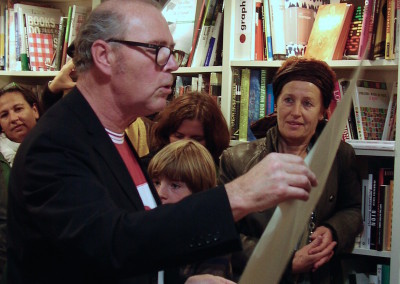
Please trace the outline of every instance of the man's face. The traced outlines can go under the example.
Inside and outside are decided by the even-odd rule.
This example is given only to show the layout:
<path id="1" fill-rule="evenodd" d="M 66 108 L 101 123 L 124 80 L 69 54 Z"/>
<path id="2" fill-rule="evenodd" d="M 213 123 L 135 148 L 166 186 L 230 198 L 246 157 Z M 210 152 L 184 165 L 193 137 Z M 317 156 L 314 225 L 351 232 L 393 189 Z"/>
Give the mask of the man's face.
<path id="1" fill-rule="evenodd" d="M 172 91 L 173 77 L 172 72 L 178 69 L 178 65 L 174 60 L 172 55 L 165 66 L 161 67 L 156 64 L 156 50 L 144 47 L 132 47 L 121 44 L 115 47 L 117 65 L 114 65 L 115 82 L 114 87 L 118 90 L 120 107 L 124 112 L 141 116 L 148 115 L 160 111 L 165 107 L 167 97 Z M 139 16 L 130 18 L 128 30 L 123 40 L 140 42 L 166 46 L 172 48 L 174 47 L 173 39 L 167 24 L 160 11 L 153 7 L 149 6 L 139 6 L 134 13 Z"/>

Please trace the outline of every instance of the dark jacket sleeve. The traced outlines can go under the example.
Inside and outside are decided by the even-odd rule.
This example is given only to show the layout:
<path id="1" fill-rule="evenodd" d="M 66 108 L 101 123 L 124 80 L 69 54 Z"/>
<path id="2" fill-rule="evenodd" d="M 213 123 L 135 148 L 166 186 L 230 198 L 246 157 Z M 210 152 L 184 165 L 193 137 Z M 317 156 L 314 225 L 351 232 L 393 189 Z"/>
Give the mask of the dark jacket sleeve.
<path id="1" fill-rule="evenodd" d="M 41 105 L 41 109 L 42 107 L 43 112 L 45 112 L 59 100 L 62 98 L 63 94 L 62 92 L 56 93 L 52 93 L 49 89 L 48 85 L 47 83 L 41 95 L 41 101 L 40 99 Z"/>

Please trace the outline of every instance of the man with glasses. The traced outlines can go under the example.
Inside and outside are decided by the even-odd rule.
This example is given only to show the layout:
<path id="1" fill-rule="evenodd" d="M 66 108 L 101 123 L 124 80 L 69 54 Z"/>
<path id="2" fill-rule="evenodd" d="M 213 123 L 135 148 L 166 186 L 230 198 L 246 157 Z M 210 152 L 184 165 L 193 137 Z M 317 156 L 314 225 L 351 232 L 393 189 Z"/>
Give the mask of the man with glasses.
<path id="1" fill-rule="evenodd" d="M 158 8 L 148 0 L 111 0 L 102 3 L 94 10 L 76 38 L 74 60 L 78 77 L 76 87 L 46 113 L 22 144 L 16 157 L 10 181 L 8 270 L 10 283 L 177 283 L 177 265 L 206 258 L 240 249 L 240 241 L 234 222 L 251 212 L 262 210 L 288 199 L 307 199 L 309 190 L 316 184 L 315 177 L 297 156 L 276 154 L 268 156 L 245 175 L 230 183 L 202 193 L 193 195 L 174 205 L 158 206 L 160 201 L 133 148 L 124 136 L 124 129 L 137 117 L 151 114 L 164 108 L 173 83 L 172 72 L 178 69 L 182 53 L 174 50 L 174 43 L 166 22 Z M 214 283 L 228 283 L 218 278 L 213 278 Z"/>

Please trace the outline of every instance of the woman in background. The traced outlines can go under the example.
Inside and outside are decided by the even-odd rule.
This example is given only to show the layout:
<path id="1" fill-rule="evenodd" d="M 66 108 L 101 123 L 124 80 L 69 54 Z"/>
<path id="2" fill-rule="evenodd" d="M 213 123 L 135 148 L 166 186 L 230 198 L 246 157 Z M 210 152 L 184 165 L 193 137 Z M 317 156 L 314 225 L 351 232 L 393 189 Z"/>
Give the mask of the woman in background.
<path id="1" fill-rule="evenodd" d="M 278 70 L 273 79 L 273 91 L 277 107 L 277 114 L 275 123 L 265 130 L 265 137 L 249 143 L 238 145 L 227 150 L 222 154 L 220 170 L 220 181 L 226 183 L 245 173 L 270 153 L 274 152 L 294 154 L 305 158 L 321 132 L 325 124 L 324 116 L 333 97 L 334 84 L 336 77 L 331 68 L 325 62 L 317 60 L 293 57 L 285 61 Z M 335 277 L 340 277 L 340 273 L 336 271 L 338 267 L 335 256 L 341 253 L 351 252 L 354 246 L 356 235 L 362 231 L 360 178 L 357 168 L 354 150 L 350 145 L 342 141 L 338 149 L 323 192 L 320 199 L 311 216 L 302 237 L 294 251 L 293 257 L 282 282 L 297 283 L 333 283 Z M 250 242 L 242 241 L 245 253 L 234 255 L 232 261 L 234 272 L 238 278 L 243 270 L 256 242 L 266 227 L 273 213 L 273 209 L 247 216 L 238 223 L 239 231 L 246 236 Z"/>
<path id="2" fill-rule="evenodd" d="M 224 149 L 228 148 L 230 141 L 230 133 L 225 119 L 218 105 L 211 96 L 206 93 L 196 92 L 190 92 L 174 99 L 163 111 L 158 114 L 152 127 L 151 136 L 151 150 L 150 154 L 142 158 L 142 161 L 146 166 L 155 153 L 170 143 L 178 140 L 187 139 L 191 139 L 196 141 L 205 146 L 211 154 L 216 165 L 219 165 L 219 158 Z"/>

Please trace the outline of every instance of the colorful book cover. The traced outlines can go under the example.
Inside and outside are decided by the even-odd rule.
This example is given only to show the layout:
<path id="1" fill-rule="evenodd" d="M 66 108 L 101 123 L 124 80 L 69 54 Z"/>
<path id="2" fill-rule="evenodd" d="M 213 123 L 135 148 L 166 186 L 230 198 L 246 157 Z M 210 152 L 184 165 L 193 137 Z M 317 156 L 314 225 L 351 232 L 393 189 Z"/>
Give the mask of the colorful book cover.
<path id="1" fill-rule="evenodd" d="M 364 80 L 358 80 L 357 83 L 356 91 L 353 95 L 353 101 L 358 135 L 358 139 L 363 140 L 381 140 L 388 107 L 389 101 L 389 95 L 387 90 L 387 86 L 385 82 L 380 82 Z"/>
<path id="2" fill-rule="evenodd" d="M 338 3 L 336 4 L 329 4 L 320 6 L 318 10 L 310 36 L 305 54 L 305 57 L 311 57 L 322 60 L 338 60 L 342 59 L 351 21 L 354 8 L 353 6 L 345 3 Z"/>
<path id="3" fill-rule="evenodd" d="M 267 102 L 266 115 L 272 114 L 274 111 L 274 99 L 273 88 L 272 83 L 268 83 L 270 84 L 267 84 Z"/>
<path id="4" fill-rule="evenodd" d="M 354 10 L 352 19 L 349 32 L 346 43 L 344 53 L 344 57 L 350 59 L 358 59 L 358 53 L 359 55 L 361 36 L 364 25 L 369 29 L 369 27 L 363 22 L 365 6 L 365 0 L 340 0 L 340 3 L 346 3 L 354 5 Z"/>
<path id="5" fill-rule="evenodd" d="M 30 61 L 31 71 L 46 71 L 51 70 L 51 62 L 53 58 L 54 49 L 53 48 L 53 39 L 51 34 L 44 34 L 28 33 L 29 42 L 28 40 L 29 48 L 29 55 Z"/>

